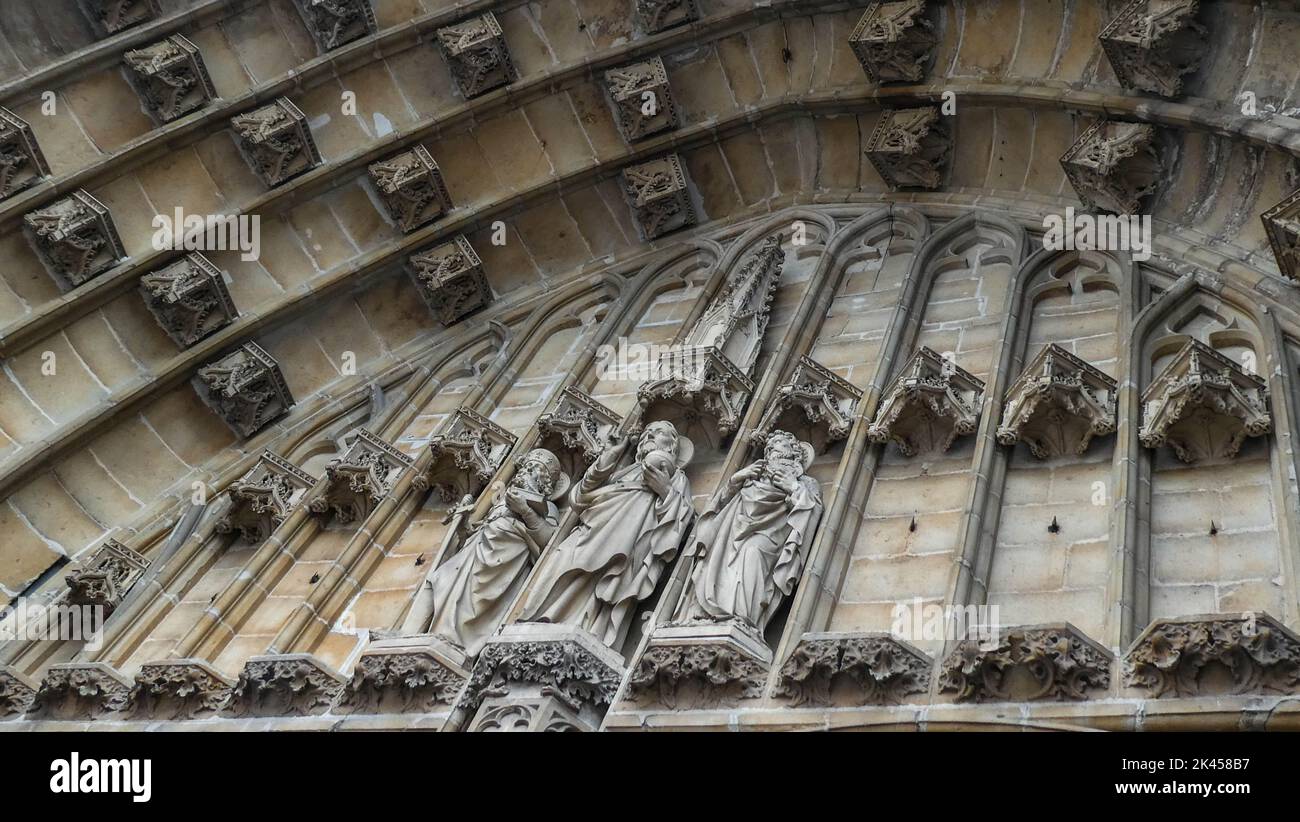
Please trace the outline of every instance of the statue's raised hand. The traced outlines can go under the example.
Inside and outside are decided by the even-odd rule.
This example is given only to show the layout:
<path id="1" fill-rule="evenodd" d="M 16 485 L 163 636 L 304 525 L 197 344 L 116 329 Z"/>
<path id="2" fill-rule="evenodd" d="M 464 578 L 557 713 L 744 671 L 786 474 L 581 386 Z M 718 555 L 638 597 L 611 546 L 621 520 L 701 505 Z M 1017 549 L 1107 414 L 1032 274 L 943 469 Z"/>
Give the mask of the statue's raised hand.
<path id="1" fill-rule="evenodd" d="M 675 467 L 665 461 L 651 459 L 642 464 L 642 483 L 660 498 L 666 497 L 670 489 Z"/>

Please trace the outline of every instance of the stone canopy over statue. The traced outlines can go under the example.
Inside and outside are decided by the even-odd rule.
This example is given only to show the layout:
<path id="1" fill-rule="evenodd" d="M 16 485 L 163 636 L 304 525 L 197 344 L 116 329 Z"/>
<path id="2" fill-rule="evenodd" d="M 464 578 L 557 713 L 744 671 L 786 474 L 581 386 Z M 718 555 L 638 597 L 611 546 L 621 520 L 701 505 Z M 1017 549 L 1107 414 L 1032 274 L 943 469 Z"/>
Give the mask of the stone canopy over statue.
<path id="1" fill-rule="evenodd" d="M 812 446 L 781 430 L 768 435 L 763 457 L 733 475 L 713 509 L 701 516 L 692 541 L 699 555 L 693 572 L 691 589 L 683 603 L 680 621 L 742 620 L 761 635 L 784 598 L 792 592 L 801 572 L 823 509 L 819 484 L 805 473 L 814 456 Z"/>
<path id="2" fill-rule="evenodd" d="M 694 516 L 689 482 L 682 469 L 693 455 L 693 444 L 665 420 L 648 423 L 638 440 L 634 462 L 619 470 L 618 465 L 630 441 L 621 439 L 602 452 L 571 492 L 571 506 L 580 514 L 578 523 L 541 565 L 518 621 L 561 623 L 583 628 L 613 650 L 622 648 L 638 604 L 651 596 L 664 572 L 676 554 Z"/>
<path id="3" fill-rule="evenodd" d="M 472 527 L 459 552 L 433 572 L 425 581 L 403 624 L 403 633 L 433 634 L 465 650 L 475 656 L 503 618 L 526 580 L 529 571 L 558 526 L 559 515 L 554 500 L 561 499 L 570 487 L 569 477 L 562 472 L 558 458 L 547 449 L 534 449 L 528 453 L 507 488 L 497 495 L 487 515 Z"/>

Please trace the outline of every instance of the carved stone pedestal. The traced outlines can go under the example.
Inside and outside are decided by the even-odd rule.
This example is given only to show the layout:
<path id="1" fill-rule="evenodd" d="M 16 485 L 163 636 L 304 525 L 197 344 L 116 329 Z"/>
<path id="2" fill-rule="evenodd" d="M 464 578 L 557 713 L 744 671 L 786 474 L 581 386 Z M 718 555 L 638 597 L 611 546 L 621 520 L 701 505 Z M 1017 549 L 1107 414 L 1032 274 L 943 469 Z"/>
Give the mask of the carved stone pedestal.
<path id="1" fill-rule="evenodd" d="M 140 290 L 147 307 L 174 342 L 182 348 L 187 348 L 207 336 L 231 323 L 238 315 L 221 271 L 200 253 L 190 253 L 163 269 L 145 274 L 141 279 Z"/>
<path id="2" fill-rule="evenodd" d="M 387 206 L 390 216 L 403 232 L 409 232 L 440 217 L 453 207 L 439 167 L 425 148 L 418 145 L 410 150 L 369 166 L 369 177 Z"/>
<path id="3" fill-rule="evenodd" d="M 165 39 L 140 49 L 127 51 L 123 56 L 129 78 L 146 107 L 159 122 L 166 123 L 203 107 L 217 95 L 199 50 L 193 43 L 181 34 L 173 34 Z"/>
<path id="4" fill-rule="evenodd" d="M 923 80 L 938 40 L 932 13 L 927 14 L 927 0 L 895 0 L 891 2 L 875 2 L 870 4 L 850 36 L 849 43 L 871 82 L 877 83 L 896 82 L 919 82 Z"/>
<path id="5" fill-rule="evenodd" d="M 218 533 L 224 534 L 237 531 L 245 542 L 257 544 L 265 540 L 286 517 L 316 480 L 279 456 L 267 451 L 260 455 L 257 463 L 227 490 L 232 504 L 215 526 Z"/>
<path id="6" fill-rule="evenodd" d="M 562 625 L 524 623 L 508 625 L 482 649 L 457 707 L 472 715 L 469 731 L 522 730 L 596 730 L 618 688 L 624 672 L 624 659 L 585 630 Z"/>
<path id="7" fill-rule="evenodd" d="M 107 664 L 98 662 L 55 664 L 48 669 L 28 713 L 35 718 L 63 720 L 91 720 L 111 715 L 121 715 L 129 708 L 133 683 Z"/>
<path id="8" fill-rule="evenodd" d="M 310 654 L 294 654 L 254 656 L 247 661 L 224 712 L 237 717 L 264 716 L 304 716 L 325 713 L 335 702 L 347 684 L 346 678 Z"/>
<path id="9" fill-rule="evenodd" d="M 700 13 L 697 0 L 635 0 L 637 16 L 645 33 L 655 33 L 699 19 Z"/>
<path id="10" fill-rule="evenodd" d="M 1145 91 L 1169 97 L 1178 96 L 1182 91 L 1184 76 L 1196 71 L 1208 49 L 1206 29 L 1195 21 L 1199 6 L 1198 0 L 1131 0 L 1101 32 L 1099 40 L 1121 85 L 1129 91 Z"/>
<path id="11" fill-rule="evenodd" d="M 1043 699 L 1064 699 L 1083 700 L 1110 689 L 1113 657 L 1109 651 L 1068 623 L 1053 624 L 1000 629 L 996 642 L 985 644 L 972 639 L 963 641 L 941 664 L 940 689 L 945 692 L 956 692 L 956 701 L 1006 701 L 1019 702 Z"/>
<path id="12" fill-rule="evenodd" d="M 638 419 L 661 415 L 646 413 L 661 402 L 670 401 L 683 408 L 685 417 L 697 417 L 708 421 L 716 431 L 719 439 L 727 437 L 738 428 L 745 408 L 754 388 L 752 380 L 714 346 L 673 349 L 662 356 L 657 365 L 657 378 L 642 384 L 638 389 Z"/>
<path id="13" fill-rule="evenodd" d="M 656 628 L 644 652 L 633 667 L 624 696 L 626 701 L 640 705 L 658 704 L 671 709 L 712 708 L 722 704 L 735 705 L 739 700 L 761 698 L 772 659 L 772 652 L 752 628 L 744 623 L 732 620 L 727 622 L 666 625 Z"/>
<path id="14" fill-rule="evenodd" d="M 443 502 L 454 502 L 466 496 L 476 497 L 491 480 L 516 441 L 516 436 L 471 409 L 462 407 L 457 409 L 447 421 L 441 431 L 430 440 L 429 447 L 434 456 L 428 472 L 420 482 L 436 491 Z"/>
<path id="15" fill-rule="evenodd" d="M 552 407 L 538 418 L 537 425 L 540 434 L 537 447 L 546 449 L 557 455 L 567 473 L 572 477 L 579 477 L 609 443 L 610 437 L 621 425 L 621 416 L 578 389 L 568 387 L 560 395 Z"/>
<path id="16" fill-rule="evenodd" d="M 254 343 L 247 343 L 225 357 L 198 370 L 192 383 L 200 399 L 222 418 L 235 433 L 242 437 L 250 437 L 272 421 L 288 411 L 294 402 L 278 364 L 267 352 Z"/>
<path id="17" fill-rule="evenodd" d="M 957 437 L 974 433 L 977 427 L 984 387 L 983 382 L 924 345 L 900 374 L 887 387 L 872 425 L 868 429 L 868 438 L 877 443 L 894 442 L 904 456 L 945 453 Z"/>
<path id="18" fill-rule="evenodd" d="M 7 109 L 0 106 L 0 200 L 20 192 L 50 175 L 50 169 L 28 123 Z"/>
<path id="19" fill-rule="evenodd" d="M 443 325 L 450 326 L 462 318 L 488 305 L 493 296 L 480 259 L 465 235 L 456 235 L 451 241 L 413 255 L 407 260 L 407 269 L 426 304 Z"/>
<path id="20" fill-rule="evenodd" d="M 49 271 L 68 288 L 75 288 L 116 265 L 126 254 L 109 210 L 89 193 L 79 189 L 50 205 L 24 215 L 24 227 L 29 239 Z"/>
<path id="21" fill-rule="evenodd" d="M 865 147 L 866 156 L 884 180 L 895 190 L 910 188 L 933 190 L 942 186 L 953 150 L 953 136 L 938 107 L 924 107 L 911 109 L 887 110 L 883 112 Z"/>
<path id="22" fill-rule="evenodd" d="M 846 438 L 851 428 L 855 408 L 863 393 L 859 389 L 807 356 L 802 356 L 788 382 L 778 388 L 776 396 L 769 405 L 758 425 L 750 435 L 751 441 L 761 445 L 772 431 L 779 430 L 791 432 L 800 439 L 811 443 L 820 454 L 833 443 Z"/>
<path id="23" fill-rule="evenodd" d="M 677 154 L 671 154 L 624 168 L 621 177 L 625 194 L 636 221 L 645 239 L 651 240 L 696 223 L 697 217 L 691 198 L 685 167 Z"/>
<path id="24" fill-rule="evenodd" d="M 606 71 L 604 77 L 616 118 L 624 138 L 630 142 L 676 128 L 679 124 L 678 113 L 670 88 L 666 69 L 661 58 L 656 57 L 649 60 Z"/>
<path id="25" fill-rule="evenodd" d="M 311 512 L 328 517 L 333 516 L 338 523 L 346 525 L 365 519 L 389 492 L 398 476 L 412 465 L 412 460 L 400 451 L 365 429 L 359 429 L 351 445 L 343 455 L 328 462 L 318 491 L 313 493 L 309 504 Z"/>
<path id="26" fill-rule="evenodd" d="M 1261 436 L 1271 431 L 1272 419 L 1267 406 L 1268 392 L 1264 379 L 1245 371 L 1233 361 L 1202 343 L 1190 339 L 1165 369 L 1154 378 L 1142 395 L 1144 409 L 1140 440 L 1148 449 L 1169 445 L 1183 462 L 1235 457 L 1246 437 Z"/>
<path id="27" fill-rule="evenodd" d="M 804 634 L 789 657 L 781 666 L 774 695 L 791 699 L 793 708 L 804 705 L 823 707 L 833 705 L 885 705 L 906 703 L 913 694 L 917 701 L 925 701 L 930 690 L 932 659 L 915 647 L 886 633 L 855 633 L 827 632 Z"/>
<path id="28" fill-rule="evenodd" d="M 8 665 L 0 669 L 0 720 L 18 717 L 30 710 L 40 684 Z"/>
<path id="29" fill-rule="evenodd" d="M 1134 642 L 1124 657 L 1125 685 L 1143 690 L 1150 697 L 1191 697 L 1235 694 L 1300 693 L 1300 637 L 1266 612 L 1193 615 L 1154 621 Z"/>
<path id="30" fill-rule="evenodd" d="M 469 678 L 468 662 L 463 651 L 432 635 L 415 635 L 375 640 L 362 654 L 338 706 L 337 712 L 365 714 L 450 712 L 460 691 Z"/>
<path id="31" fill-rule="evenodd" d="M 132 699 L 135 718 L 152 718 L 170 720 L 186 720 L 203 718 L 214 715 L 223 709 L 233 694 L 237 681 L 225 676 L 202 659 L 178 659 L 143 664 L 136 675 Z"/>
<path id="32" fill-rule="evenodd" d="M 269 186 L 274 186 L 321 164 L 322 159 L 303 112 L 287 98 L 280 97 L 271 104 L 231 118 L 231 125 L 239 149 L 254 172 Z"/>
<path id="33" fill-rule="evenodd" d="M 1142 200 L 1154 192 L 1165 175 L 1161 148 L 1155 128 L 1151 125 L 1118 121 L 1102 121 L 1089 128 L 1070 146 L 1060 161 L 1068 179 L 1079 197 L 1088 207 L 1123 215 L 1134 215 L 1140 211 Z"/>
<path id="34" fill-rule="evenodd" d="M 377 31 L 376 19 L 370 0 L 293 0 L 304 23 L 322 54 Z"/>
<path id="35" fill-rule="evenodd" d="M 1280 272 L 1293 280 L 1300 281 L 1300 190 L 1296 190 L 1281 202 L 1264 213 L 1262 219 Z"/>
<path id="36" fill-rule="evenodd" d="M 997 440 L 1006 446 L 1024 441 L 1035 457 L 1080 456 L 1086 453 L 1092 438 L 1114 432 L 1116 426 L 1115 407 L 1115 380 L 1059 346 L 1051 343 L 1033 358 L 1007 392 L 1002 424 L 997 431 Z"/>
<path id="37" fill-rule="evenodd" d="M 111 35 L 128 28 L 158 18 L 162 14 L 160 0 L 81 0 L 88 14 L 102 35 Z"/>
<path id="38" fill-rule="evenodd" d="M 488 12 L 437 31 L 437 38 L 448 63 L 458 88 L 464 97 L 471 98 L 515 81 L 519 76 L 511 58 L 503 32 L 494 14 Z"/>
<path id="39" fill-rule="evenodd" d="M 121 602 L 131 587 L 143 574 L 150 563 L 145 557 L 113 539 L 108 539 L 83 563 L 64 578 L 69 589 L 67 604 L 102 608 L 102 618 L 106 619 Z M 102 628 L 102 623 L 94 626 L 83 625 L 83 630 L 89 632 Z"/>

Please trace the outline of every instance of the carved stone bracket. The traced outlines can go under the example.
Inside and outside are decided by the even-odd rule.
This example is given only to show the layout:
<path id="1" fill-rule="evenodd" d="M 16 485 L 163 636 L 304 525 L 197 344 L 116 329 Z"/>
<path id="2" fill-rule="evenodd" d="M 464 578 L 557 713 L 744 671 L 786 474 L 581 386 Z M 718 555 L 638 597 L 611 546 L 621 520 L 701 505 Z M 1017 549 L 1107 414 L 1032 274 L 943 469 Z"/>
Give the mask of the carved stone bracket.
<path id="1" fill-rule="evenodd" d="M 127 255 L 108 209 L 88 192 L 78 189 L 63 199 L 24 215 L 24 224 L 28 237 L 51 273 L 69 287 L 76 287 L 111 268 Z"/>
<path id="2" fill-rule="evenodd" d="M 6 666 L 0 669 L 0 719 L 21 715 L 28 712 L 31 708 L 37 692 L 38 684 L 25 675 L 11 667 Z"/>
<path id="3" fill-rule="evenodd" d="M 677 154 L 671 154 L 624 168 L 621 175 L 624 191 L 632 211 L 645 239 L 652 240 L 671 232 L 695 224 L 697 219 L 684 166 Z"/>
<path id="4" fill-rule="evenodd" d="M 174 342 L 182 348 L 187 348 L 217 330 L 226 326 L 238 316 L 222 272 L 200 253 L 189 253 L 183 258 L 162 269 L 142 275 L 140 289 L 147 307 Z"/>
<path id="5" fill-rule="evenodd" d="M 326 463 L 325 475 L 320 481 L 320 491 L 312 493 L 309 505 L 313 513 L 335 517 L 340 524 L 359 522 L 369 515 L 390 490 L 397 476 L 412 465 L 413 460 L 366 429 L 358 429 L 355 437 L 345 454 Z"/>
<path id="6" fill-rule="evenodd" d="M 0 106 L 0 200 L 22 191 L 50 175 L 51 171 L 28 123 L 7 109 Z"/>
<path id="7" fill-rule="evenodd" d="M 944 123 L 938 106 L 908 109 L 884 110 L 865 147 L 866 156 L 884 180 L 895 190 L 905 188 L 936 189 L 941 186 L 952 155 L 953 145 L 952 131 Z"/>
<path id="8" fill-rule="evenodd" d="M 150 563 L 145 557 L 113 539 L 107 539 L 84 564 L 70 572 L 65 578 L 69 591 L 67 600 L 70 605 L 102 607 L 105 620 L 121 602 L 130 588 L 143 574 Z M 88 625 L 82 629 L 93 630 Z"/>
<path id="9" fill-rule="evenodd" d="M 868 428 L 868 436 L 873 442 L 882 443 L 893 441 L 904 456 L 945 453 L 956 438 L 973 433 L 977 427 L 984 388 L 983 382 L 924 345 L 885 391 L 874 421 Z"/>
<path id="10" fill-rule="evenodd" d="M 418 145 L 414 148 L 368 167 L 369 176 L 386 205 L 393 220 L 403 232 L 409 232 L 444 215 L 453 207 L 438 166 L 424 146 Z"/>
<path id="11" fill-rule="evenodd" d="M 293 654 L 254 656 L 247 661 L 224 712 L 237 717 L 256 716 L 304 716 L 324 713 L 333 705 L 347 684 L 347 679 L 311 655 L 297 653 Z"/>
<path id="12" fill-rule="evenodd" d="M 480 259 L 465 235 L 457 235 L 450 241 L 411 256 L 407 262 L 407 268 L 423 299 L 440 322 L 447 326 L 488 305 L 493 296 Z"/>
<path id="13" fill-rule="evenodd" d="M 217 95 L 199 50 L 193 43 L 181 34 L 173 34 L 165 39 L 142 48 L 125 52 L 123 58 L 129 78 L 148 110 L 163 124 L 203 107 Z"/>
<path id="14" fill-rule="evenodd" d="M 1101 32 L 1099 39 L 1120 84 L 1129 91 L 1145 91 L 1168 97 L 1176 97 L 1182 92 L 1183 76 L 1197 70 L 1208 49 L 1206 29 L 1195 20 L 1200 5 L 1197 0 L 1131 0 Z"/>
<path id="15" fill-rule="evenodd" d="M 1089 207 L 1124 215 L 1138 214 L 1143 199 L 1154 192 L 1165 175 L 1156 129 L 1152 125 L 1108 120 L 1096 123 L 1082 134 L 1069 148 L 1060 161 L 1068 179 L 1081 200 Z"/>
<path id="16" fill-rule="evenodd" d="M 277 362 L 259 346 L 253 343 L 247 343 L 221 359 L 199 369 L 192 382 L 199 397 L 241 437 L 250 437 L 270 422 L 288 411 L 294 401 Z"/>
<path id="17" fill-rule="evenodd" d="M 493 12 L 486 13 L 437 30 L 437 38 L 459 89 L 464 97 L 471 98 L 515 81 L 519 75 L 513 62 L 502 30 Z"/>
<path id="18" fill-rule="evenodd" d="M 1068 623 L 1001 629 L 996 645 L 983 644 L 973 639 L 963 640 L 941 664 L 940 689 L 946 692 L 956 691 L 956 701 L 1024 701 L 1044 699 L 1087 700 L 1092 692 L 1108 690 L 1113 657 L 1110 652 Z"/>
<path id="19" fill-rule="evenodd" d="M 202 659 L 179 659 L 142 664 L 136 676 L 132 700 L 136 717 L 172 720 L 190 720 L 214 715 L 222 710 L 233 694 L 236 681 L 222 675 Z"/>
<path id="20" fill-rule="evenodd" d="M 1001 425 L 997 432 L 997 440 L 1006 446 L 1024 441 L 1036 457 L 1043 458 L 1069 455 L 1080 456 L 1086 452 L 1092 438 L 1114 432 L 1116 426 L 1115 405 L 1116 380 L 1055 344 L 1049 344 L 1036 355 L 1008 390 Z"/>
<path id="21" fill-rule="evenodd" d="M 274 186 L 321 164 L 322 159 L 303 112 L 287 98 L 280 97 L 270 104 L 231 118 L 231 125 L 239 149 L 252 170 L 269 186 Z"/>
<path id="22" fill-rule="evenodd" d="M 399 637 L 375 641 L 362 655 L 339 705 L 343 712 L 368 714 L 385 713 L 432 712 L 441 705 L 450 708 L 469 677 L 464 652 L 432 636 L 421 636 Z"/>
<path id="23" fill-rule="evenodd" d="M 103 35 L 111 35 L 128 28 L 160 17 L 162 12 L 159 0 L 81 0 L 89 16 Z"/>
<path id="24" fill-rule="evenodd" d="M 321 52 L 327 52 L 377 31 L 376 19 L 370 0 L 294 0 L 295 6 Z"/>
<path id="25" fill-rule="evenodd" d="M 316 483 L 315 479 L 286 460 L 266 450 L 259 457 L 257 463 L 227 489 L 232 503 L 215 527 L 218 533 L 225 534 L 237 531 L 245 541 L 255 544 L 263 542 L 297 505 L 306 492 Z"/>
<path id="26" fill-rule="evenodd" d="M 433 488 L 444 502 L 454 502 L 467 494 L 476 497 L 490 481 L 518 439 L 512 434 L 471 409 L 462 407 L 457 409 L 447 421 L 442 430 L 430 440 L 429 447 L 434 456 L 427 474 L 420 484 Z"/>
<path id="27" fill-rule="evenodd" d="M 553 696 L 541 696 L 531 699 L 486 697 L 469 727 L 470 732 L 594 732 L 599 729 L 595 721 L 584 717 L 567 706 L 564 701 Z"/>
<path id="28" fill-rule="evenodd" d="M 850 36 L 849 43 L 868 77 L 874 83 L 897 82 L 920 82 L 933 55 L 934 48 L 938 41 L 933 21 L 928 18 L 926 0 L 897 0 L 893 2 L 874 2 L 870 4 Z"/>
<path id="29" fill-rule="evenodd" d="M 1271 432 L 1272 422 L 1267 403 L 1268 389 L 1263 378 L 1246 372 L 1232 360 L 1198 341 L 1189 340 L 1142 394 L 1144 412 L 1140 438 L 1143 445 L 1153 449 L 1167 444 L 1183 462 L 1235 457 L 1246 437 L 1260 436 Z"/>
<path id="30" fill-rule="evenodd" d="M 649 60 L 606 71 L 605 81 L 621 132 L 626 140 L 632 142 L 679 126 L 678 111 L 673 98 L 665 66 L 661 58 L 655 57 Z"/>
<path id="31" fill-rule="evenodd" d="M 129 708 L 133 684 L 107 664 L 99 662 L 55 664 L 48 669 L 41 683 L 29 712 L 33 718 L 64 720 L 89 720 L 112 714 L 120 714 Z"/>
<path id="32" fill-rule="evenodd" d="M 904 704 L 911 694 L 927 694 L 930 688 L 932 660 L 917 648 L 886 633 L 809 633 L 804 635 L 781 668 L 774 695 L 791 699 L 793 705 L 830 706 L 835 694 L 845 693 L 849 702 L 856 705 Z"/>
<path id="33" fill-rule="evenodd" d="M 1300 693 L 1300 637 L 1272 616 L 1261 613 L 1195 615 L 1154 621 L 1133 643 L 1124 658 L 1125 685 L 1146 690 L 1151 697 L 1189 697 L 1228 694 Z"/>
<path id="34" fill-rule="evenodd" d="M 738 700 L 761 697 L 771 662 L 771 651 L 753 629 L 737 621 L 712 624 L 664 625 L 656 629 L 646 649 L 630 673 L 624 698 L 634 702 L 657 702 L 669 708 L 689 707 L 712 708 L 724 703 L 733 704 Z"/>
<path id="35" fill-rule="evenodd" d="M 637 15 L 646 33 L 655 33 L 699 19 L 700 13 L 697 0 L 635 0 Z"/>
<path id="36" fill-rule="evenodd" d="M 1300 190 L 1296 190 L 1281 202 L 1264 213 L 1262 219 L 1279 269 L 1282 274 L 1294 280 L 1300 281 Z"/>
<path id="37" fill-rule="evenodd" d="M 714 422 L 719 436 L 725 438 L 738 428 L 746 405 L 754 389 L 753 381 L 716 348 L 711 347 L 675 348 L 662 355 L 657 365 L 658 378 L 642 384 L 638 389 L 638 420 L 644 416 L 644 410 L 659 401 L 675 400 L 701 416 Z"/>
<path id="38" fill-rule="evenodd" d="M 561 394 L 552 407 L 538 418 L 537 425 L 541 435 L 537 447 L 547 448 L 558 455 L 565 453 L 573 456 L 585 466 L 590 464 L 609 443 L 610 435 L 620 427 L 621 419 L 618 414 L 576 388 L 568 387 Z"/>
<path id="39" fill-rule="evenodd" d="M 789 381 L 778 388 L 777 393 L 750 437 L 754 443 L 762 444 L 773 429 L 796 432 L 798 437 L 811 442 L 822 452 L 830 444 L 846 438 L 851 428 L 855 406 L 862 397 L 862 391 L 807 356 L 802 356 L 795 368 Z M 802 433 L 811 429 L 808 435 Z"/>

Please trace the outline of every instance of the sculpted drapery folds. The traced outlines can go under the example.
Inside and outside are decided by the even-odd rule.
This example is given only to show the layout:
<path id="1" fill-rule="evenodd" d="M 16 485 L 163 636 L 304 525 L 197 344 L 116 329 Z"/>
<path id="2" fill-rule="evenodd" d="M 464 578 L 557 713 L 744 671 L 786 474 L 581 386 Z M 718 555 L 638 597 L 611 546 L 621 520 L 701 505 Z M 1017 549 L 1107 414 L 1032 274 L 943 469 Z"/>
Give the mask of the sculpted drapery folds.
<path id="1" fill-rule="evenodd" d="M 520 621 L 564 623 L 585 629 L 616 651 L 622 647 L 637 605 L 652 595 L 661 577 L 675 555 L 694 516 L 689 482 L 682 468 L 689 462 L 695 447 L 667 421 L 648 423 L 639 439 L 633 463 L 619 470 L 617 466 L 630 441 L 623 439 L 610 446 L 597 459 L 571 491 L 570 502 L 579 515 L 578 524 L 544 561 L 526 602 Z"/>
<path id="2" fill-rule="evenodd" d="M 570 478 L 562 472 L 558 458 L 547 449 L 534 449 L 528 454 L 506 490 L 498 494 L 488 514 L 472 528 L 460 551 L 427 577 L 403 626 L 404 632 L 434 634 L 475 655 L 500 622 L 525 581 L 529 570 L 558 525 L 559 514 L 553 500 L 562 498 L 569 488 Z"/>
<path id="3" fill-rule="evenodd" d="M 701 553 L 693 572 L 693 592 L 684 605 L 686 621 L 743 619 L 761 635 L 785 596 L 791 593 L 799 577 L 823 509 L 819 483 L 805 473 L 814 456 L 812 446 L 783 431 L 774 431 L 767 439 L 764 456 L 732 475 L 717 506 L 702 516 L 692 542 Z"/>

